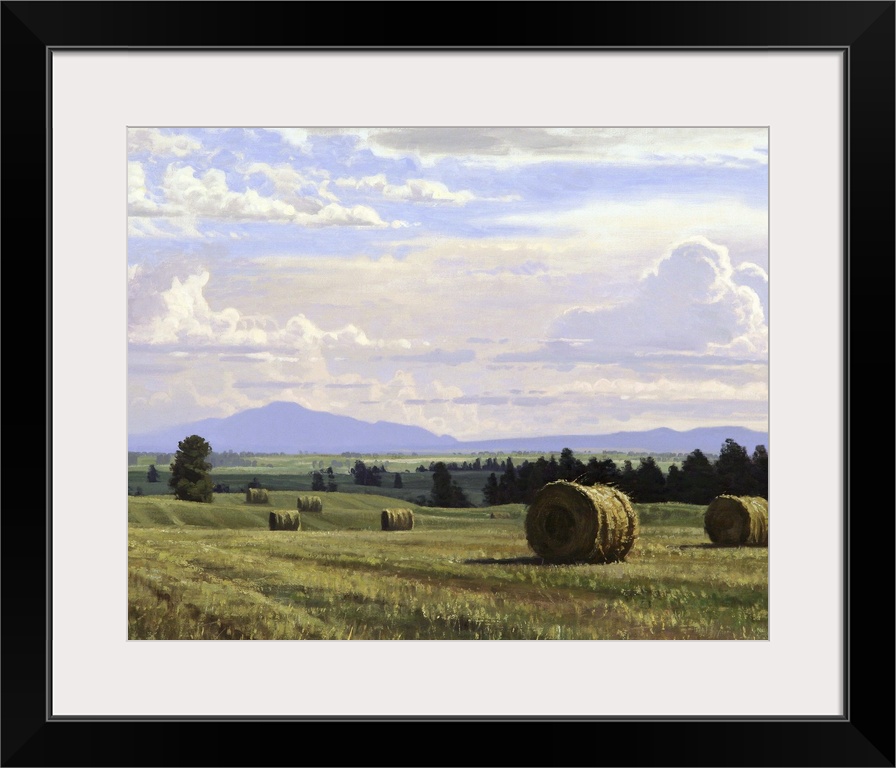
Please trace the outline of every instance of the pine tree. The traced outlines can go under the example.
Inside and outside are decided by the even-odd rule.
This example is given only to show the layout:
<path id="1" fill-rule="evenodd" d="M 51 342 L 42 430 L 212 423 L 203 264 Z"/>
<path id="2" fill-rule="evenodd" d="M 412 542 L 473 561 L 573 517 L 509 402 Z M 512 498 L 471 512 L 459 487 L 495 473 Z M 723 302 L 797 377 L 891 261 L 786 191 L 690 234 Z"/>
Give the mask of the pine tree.
<path id="1" fill-rule="evenodd" d="M 498 488 L 498 483 L 496 475 L 493 471 L 487 479 L 486 483 L 482 490 L 486 506 L 493 506 L 498 504 L 497 498 Z"/>
<path id="2" fill-rule="evenodd" d="M 435 462 L 432 466 L 432 480 L 431 501 L 433 506 L 438 507 L 452 507 L 452 499 L 451 476 L 444 462 Z"/>
<path id="3" fill-rule="evenodd" d="M 729 438 L 725 440 L 721 448 L 719 457 L 714 465 L 719 480 L 721 493 L 736 495 L 750 495 L 752 491 L 752 467 L 750 459 L 745 448 Z"/>
<path id="4" fill-rule="evenodd" d="M 212 467 L 206 459 L 211 452 L 211 447 L 205 439 L 197 435 L 191 435 L 178 443 L 178 450 L 170 466 L 171 474 L 169 485 L 174 491 L 175 497 L 181 500 L 209 503 L 213 498 L 213 484 L 209 473 Z"/>
<path id="5" fill-rule="evenodd" d="M 721 493 L 718 477 L 712 464 L 702 451 L 695 449 L 683 461 L 681 470 L 683 491 L 681 500 L 686 503 L 702 505 L 710 502 Z"/>
<path id="6" fill-rule="evenodd" d="M 754 450 L 751 460 L 751 477 L 752 481 L 751 494 L 765 498 L 768 498 L 768 454 L 765 445 L 757 445 Z"/>
<path id="7" fill-rule="evenodd" d="M 682 472 L 676 464 L 672 464 L 669 468 L 666 478 L 666 497 L 667 501 L 682 501 L 683 497 L 684 487 L 682 477 Z"/>
<path id="8" fill-rule="evenodd" d="M 635 483 L 634 496 L 637 501 L 647 503 L 665 501 L 665 479 L 660 468 L 652 457 L 640 458 L 639 466 L 635 472 Z"/>

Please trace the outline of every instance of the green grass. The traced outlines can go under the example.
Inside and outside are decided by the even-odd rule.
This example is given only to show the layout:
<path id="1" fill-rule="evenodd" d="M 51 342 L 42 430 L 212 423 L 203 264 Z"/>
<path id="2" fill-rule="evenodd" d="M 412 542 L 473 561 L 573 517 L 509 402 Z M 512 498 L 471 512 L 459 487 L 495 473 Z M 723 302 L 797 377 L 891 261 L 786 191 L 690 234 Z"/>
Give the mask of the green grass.
<path id="1" fill-rule="evenodd" d="M 227 467 L 210 472 L 213 482 L 229 485 L 232 494 L 241 487 L 246 488 L 249 482 L 256 478 L 265 489 L 311 493 L 312 478 L 310 473 L 297 474 L 269 468 L 247 468 L 243 469 Z M 403 486 L 400 490 L 393 487 L 394 473 L 384 474 L 381 487 L 355 485 L 352 475 L 334 473 L 334 479 L 341 493 L 385 495 L 403 501 L 416 501 L 419 496 L 429 497 L 432 487 L 432 472 L 420 473 L 411 471 L 401 475 Z M 159 469 L 160 482 L 150 484 L 146 480 L 146 469 L 130 467 L 128 473 L 128 486 L 132 489 L 140 488 L 140 495 L 172 495 L 167 483 L 171 472 Z M 478 506 L 484 503 L 482 490 L 490 473 L 482 471 L 452 472 L 452 480 L 456 481 L 474 505 Z M 326 497 L 327 493 L 314 491 L 314 494 Z"/>
<path id="2" fill-rule="evenodd" d="M 702 508 L 679 504 L 638 505 L 642 533 L 624 564 L 552 566 L 542 564 L 526 546 L 521 504 L 495 509 L 513 516 L 493 520 L 488 509 L 434 509 L 409 505 L 415 512 L 414 531 L 380 532 L 378 512 L 396 501 L 386 496 L 360 493 L 322 494 L 324 513 L 302 513 L 302 531 L 267 531 L 269 511 L 295 511 L 297 493 L 273 490 L 270 505 L 246 505 L 242 496 L 218 494 L 212 504 L 197 504 L 160 497 L 129 498 L 129 636 L 133 639 L 710 639 L 768 639 L 767 549 L 761 548 L 723 549 L 710 546 L 702 530 Z"/>
<path id="3" fill-rule="evenodd" d="M 211 474 L 215 483 L 229 484 L 232 491 L 244 487 L 256 476 L 264 488 L 271 490 L 311 491 L 312 471 L 333 467 L 338 490 L 344 493 L 376 493 L 402 500 L 415 500 L 420 496 L 429 496 L 432 486 L 432 473 L 414 471 L 421 465 L 428 467 L 433 461 L 457 462 L 472 461 L 479 457 L 482 461 L 492 455 L 503 461 L 508 454 L 492 453 L 434 455 L 376 454 L 351 456 L 312 454 L 256 456 L 257 466 L 214 468 Z M 155 463 L 155 455 L 138 456 L 138 464 L 130 466 L 128 472 L 128 486 L 144 495 L 165 495 L 169 493 L 167 483 L 170 473 L 167 466 L 155 466 L 160 475 L 160 482 L 148 483 L 146 479 L 149 463 Z M 484 505 L 483 490 L 490 471 L 452 471 L 452 476 L 475 506 Z M 367 466 L 385 466 L 387 471 L 378 489 L 355 485 L 350 470 L 357 458 L 361 458 Z M 622 453 L 600 453 L 599 458 L 611 458 L 620 469 L 627 458 L 637 468 L 640 457 Z M 551 454 L 537 453 L 511 453 L 514 466 L 519 467 L 524 460 L 533 461 L 544 455 L 547 460 Z M 658 465 L 665 474 L 673 462 L 681 466 L 682 458 L 657 459 Z M 394 473 L 398 473 L 402 476 L 403 489 L 393 489 Z M 587 463 L 590 453 L 576 453 L 578 458 Z"/>

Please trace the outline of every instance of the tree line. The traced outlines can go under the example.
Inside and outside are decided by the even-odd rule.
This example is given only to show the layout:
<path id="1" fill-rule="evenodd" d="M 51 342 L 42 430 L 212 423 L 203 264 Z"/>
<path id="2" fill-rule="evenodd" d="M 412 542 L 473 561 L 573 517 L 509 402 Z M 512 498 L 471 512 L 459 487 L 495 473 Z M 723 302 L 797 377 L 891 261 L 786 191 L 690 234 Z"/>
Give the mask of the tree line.
<path id="1" fill-rule="evenodd" d="M 627 458 L 620 469 L 612 459 L 592 457 L 585 463 L 568 448 L 564 448 L 558 460 L 553 454 L 550 459 L 524 460 L 517 468 L 510 457 L 497 465 L 497 459 L 488 458 L 481 466 L 502 466 L 501 473 L 491 472 L 482 490 L 486 506 L 532 502 L 536 493 L 547 483 L 562 480 L 588 485 L 602 484 L 616 486 L 637 502 L 645 503 L 673 501 L 700 505 L 707 504 L 720 494 L 759 496 L 768 498 L 768 452 L 764 445 L 758 445 L 751 455 L 733 439 L 726 439 L 714 463 L 698 448 L 685 457 L 680 468 L 673 463 L 665 475 L 652 456 L 640 458 L 637 468 Z M 191 435 L 180 442 L 170 466 L 171 474 L 168 483 L 178 499 L 209 502 L 216 489 L 211 479 L 210 444 L 199 435 Z M 435 461 L 432 465 L 432 487 L 429 502 L 436 507 L 474 507 L 452 476 L 447 463 Z M 357 459 L 351 472 L 355 484 L 380 487 L 386 473 L 384 465 L 367 467 L 363 461 Z M 313 471 L 312 490 L 336 491 L 332 467 L 324 472 Z M 160 478 L 155 466 L 151 464 L 147 478 L 149 482 L 158 482 Z M 393 488 L 402 488 L 401 476 L 394 473 Z"/>
<path id="2" fill-rule="evenodd" d="M 631 497 L 633 501 L 645 503 L 674 501 L 692 504 L 707 504 L 718 495 L 725 494 L 768 497 L 768 452 L 764 445 L 757 445 L 752 455 L 732 439 L 727 439 L 722 446 L 718 458 L 713 462 L 697 448 L 685 457 L 680 467 L 673 463 L 665 475 L 652 456 L 640 458 L 637 466 L 627 459 L 620 468 L 612 459 L 600 459 L 592 456 L 586 463 L 577 458 L 571 449 L 564 448 L 558 460 L 552 455 L 549 461 L 542 457 L 534 461 L 523 461 L 517 468 L 508 457 L 500 474 L 494 472 L 489 475 L 483 490 L 486 505 L 491 506 L 512 503 L 531 503 L 538 490 L 549 482 L 564 480 L 585 485 L 605 484 L 617 487 Z"/>

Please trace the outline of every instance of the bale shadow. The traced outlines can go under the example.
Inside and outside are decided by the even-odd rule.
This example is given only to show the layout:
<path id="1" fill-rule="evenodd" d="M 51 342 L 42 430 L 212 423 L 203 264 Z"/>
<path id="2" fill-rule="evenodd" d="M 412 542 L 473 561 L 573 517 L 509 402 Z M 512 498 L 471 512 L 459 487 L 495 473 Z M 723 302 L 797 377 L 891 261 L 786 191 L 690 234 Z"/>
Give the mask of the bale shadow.
<path id="1" fill-rule="evenodd" d="M 563 566 L 594 565 L 586 560 L 552 560 L 534 556 L 528 556 L 524 557 L 502 558 L 485 558 L 467 559 L 460 562 L 467 564 L 502 565 L 532 565 L 549 567 Z"/>
<path id="2" fill-rule="evenodd" d="M 767 545 L 749 544 L 736 544 L 730 545 L 726 544 L 706 543 L 696 544 L 667 545 L 666 549 L 673 550 L 706 549 L 726 549 L 749 548 L 767 548 Z"/>
<path id="3" fill-rule="evenodd" d="M 549 564 L 542 557 L 528 556 L 523 557 L 503 558 L 480 558 L 468 559 L 461 561 L 465 564 L 504 565 L 542 565 Z"/>

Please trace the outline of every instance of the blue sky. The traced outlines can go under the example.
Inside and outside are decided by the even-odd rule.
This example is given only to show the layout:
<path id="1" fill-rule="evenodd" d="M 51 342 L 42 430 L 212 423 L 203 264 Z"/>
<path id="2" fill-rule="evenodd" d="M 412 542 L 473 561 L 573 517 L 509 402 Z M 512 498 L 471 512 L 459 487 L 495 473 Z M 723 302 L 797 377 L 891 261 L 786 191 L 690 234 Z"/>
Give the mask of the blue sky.
<path id="1" fill-rule="evenodd" d="M 128 160 L 129 432 L 141 432 L 283 400 L 356 418 L 413 424 L 461 439 L 725 425 L 767 429 L 768 155 L 765 128 L 498 128 L 262 129 L 131 128 Z"/>

